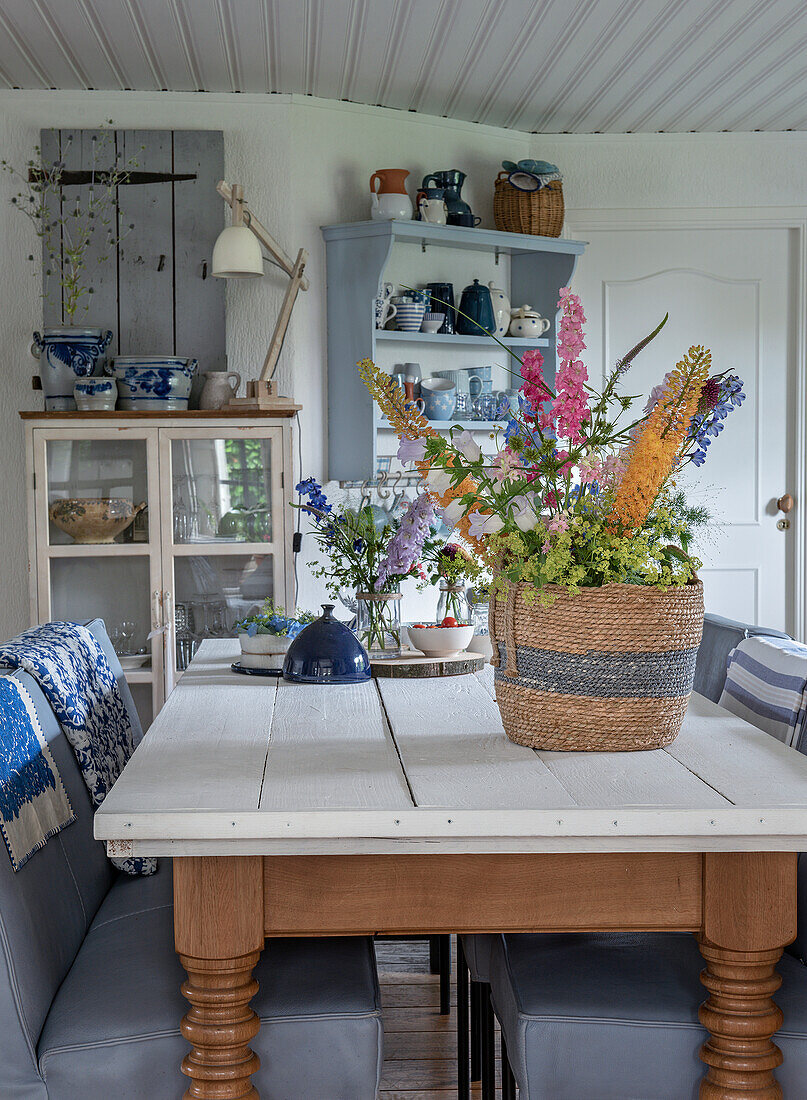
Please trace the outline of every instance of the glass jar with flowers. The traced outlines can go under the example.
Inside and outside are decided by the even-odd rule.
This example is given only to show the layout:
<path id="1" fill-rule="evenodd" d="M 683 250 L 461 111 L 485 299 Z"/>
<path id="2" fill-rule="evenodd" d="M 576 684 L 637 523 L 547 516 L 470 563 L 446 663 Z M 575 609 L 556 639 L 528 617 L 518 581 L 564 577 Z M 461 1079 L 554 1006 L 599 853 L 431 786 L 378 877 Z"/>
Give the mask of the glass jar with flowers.
<path id="1" fill-rule="evenodd" d="M 705 508 L 689 506 L 680 482 L 684 467 L 701 465 L 730 412 L 743 404 L 742 381 L 729 371 L 713 373 L 710 351 L 694 344 L 651 393 L 643 409 L 620 388 L 631 362 L 656 336 L 668 318 L 616 363 L 600 392 L 591 389 L 582 359 L 584 314 L 579 298 L 564 287 L 559 298 L 558 371 L 545 377 L 541 352 L 528 350 L 520 361 L 519 410 L 496 437 L 496 455 L 484 457 L 470 433 L 455 428 L 439 435 L 407 401 L 394 382 L 368 359 L 359 364 L 362 378 L 401 439 L 398 455 L 403 462 L 414 461 L 430 492 L 475 555 L 493 573 L 489 617 L 497 700 L 506 734 L 516 742 L 538 748 L 614 751 L 655 748 L 669 743 L 678 735 L 689 698 L 703 622 L 703 588 L 696 574 L 701 562 L 691 553 L 694 529 L 709 521 Z"/>
<path id="2" fill-rule="evenodd" d="M 396 517 L 366 504 L 358 509 L 332 506 L 316 480 L 309 478 L 297 484 L 296 489 L 304 500 L 297 506 L 312 518 L 314 537 L 322 556 L 318 562 L 308 562 L 314 576 L 324 581 L 329 595 L 342 601 L 356 616 L 356 631 L 371 659 L 390 659 L 401 655 L 400 584 L 407 577 L 420 577 L 420 562 L 424 547 L 432 538 L 431 529 L 435 519 L 434 506 L 428 494 L 421 494 Z"/>
<path id="3" fill-rule="evenodd" d="M 429 578 L 429 583 L 438 585 L 439 595 L 436 613 L 436 623 L 441 624 L 446 619 L 455 619 L 454 625 L 466 624 L 470 622 L 470 612 L 466 595 L 466 579 L 473 566 L 473 560 L 469 552 L 456 540 L 428 547 L 424 555 L 423 564 Z"/>

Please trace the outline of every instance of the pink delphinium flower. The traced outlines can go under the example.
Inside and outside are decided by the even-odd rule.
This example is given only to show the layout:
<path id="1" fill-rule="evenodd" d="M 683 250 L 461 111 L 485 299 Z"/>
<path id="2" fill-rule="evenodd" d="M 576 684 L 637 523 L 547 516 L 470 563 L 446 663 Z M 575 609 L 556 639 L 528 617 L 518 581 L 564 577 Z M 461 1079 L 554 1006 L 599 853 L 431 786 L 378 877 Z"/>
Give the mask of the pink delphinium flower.
<path id="1" fill-rule="evenodd" d="M 598 456 L 592 454 L 584 456 L 580 461 L 579 466 L 579 479 L 581 484 L 589 484 L 602 481 L 603 467 L 601 461 Z"/>
<path id="2" fill-rule="evenodd" d="M 533 416 L 543 403 L 552 396 L 543 378 L 543 356 L 539 350 L 530 350 L 524 353 L 520 372 L 524 382 L 520 386 L 521 392 L 531 408 Z"/>
<path id="3" fill-rule="evenodd" d="M 550 408 L 556 422 L 557 434 L 575 444 L 582 442 L 581 427 L 590 417 L 585 386 L 588 376 L 584 365 L 577 355 L 585 348 L 582 327 L 586 320 L 579 298 L 567 287 L 561 289 L 558 305 L 562 312 L 558 336 L 558 348 L 559 366 L 556 379 L 556 395 Z"/>
<path id="4" fill-rule="evenodd" d="M 547 530 L 551 533 L 559 533 L 567 531 L 569 526 L 567 518 L 562 514 L 558 514 L 551 519 L 547 525 Z"/>
<path id="5" fill-rule="evenodd" d="M 512 475 L 513 471 L 521 469 L 520 463 L 516 455 L 506 447 L 494 456 L 491 469 L 491 475 L 494 481 L 500 483 Z"/>

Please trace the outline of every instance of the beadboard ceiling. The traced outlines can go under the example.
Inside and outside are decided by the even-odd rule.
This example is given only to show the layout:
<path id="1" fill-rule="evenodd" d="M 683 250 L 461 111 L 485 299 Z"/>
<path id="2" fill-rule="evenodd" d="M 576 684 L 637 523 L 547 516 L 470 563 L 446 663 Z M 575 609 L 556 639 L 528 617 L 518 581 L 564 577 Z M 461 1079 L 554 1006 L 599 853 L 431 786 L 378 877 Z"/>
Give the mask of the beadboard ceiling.
<path id="1" fill-rule="evenodd" d="M 729 131 L 807 129 L 807 4 L 802 0 L 495 0 L 0 0 L 0 83 L 10 88 L 111 89 L 307 94 L 537 132 Z"/>

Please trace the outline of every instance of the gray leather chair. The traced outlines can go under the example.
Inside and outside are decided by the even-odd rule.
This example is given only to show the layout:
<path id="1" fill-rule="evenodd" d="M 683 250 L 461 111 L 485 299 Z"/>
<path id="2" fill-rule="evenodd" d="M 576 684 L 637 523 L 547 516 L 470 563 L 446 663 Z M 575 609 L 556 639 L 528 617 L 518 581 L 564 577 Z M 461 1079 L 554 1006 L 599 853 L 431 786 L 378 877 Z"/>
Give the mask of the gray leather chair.
<path id="1" fill-rule="evenodd" d="M 0 850 L 0 1098 L 11 1100 L 175 1100 L 188 1084 L 178 1068 L 188 1046 L 178 1030 L 186 1005 L 179 989 L 184 974 L 173 951 L 171 860 L 161 860 L 158 874 L 147 879 L 118 875 L 92 835 L 92 806 L 74 757 L 43 694 L 27 673 L 14 672 L 31 694 L 77 820 L 53 838 L 15 874 L 4 851 Z M 375 1100 L 381 1070 L 382 1034 L 380 999 L 372 940 L 360 938 L 269 941 L 255 973 L 261 987 L 252 1004 L 263 1025 L 253 1045 L 263 1064 L 254 1081 L 263 1100 Z M 101 622 L 87 624 L 107 653 L 134 721 L 131 696 Z"/>
<path id="2" fill-rule="evenodd" d="M 694 937 L 688 934 L 611 934 L 511 935 L 491 937 L 488 963 L 492 1001 L 522 1100 L 696 1100 L 704 1068 L 698 1052 L 707 1035 L 697 1017 L 702 995 L 699 976 L 704 964 Z M 784 982 L 775 999 L 784 1012 L 785 1024 L 775 1039 L 784 1054 L 784 1064 L 776 1073 L 786 1096 L 807 1096 L 807 938 L 803 932 L 784 954 L 778 968 Z M 707 615 L 696 665 L 695 690 L 718 702 L 725 682 L 728 653 L 744 638 L 754 635 L 788 637 L 780 632 Z M 799 859 L 799 912 L 807 918 L 807 859 Z M 507 1069 L 503 1064 L 504 1096 L 508 1096 Z"/>

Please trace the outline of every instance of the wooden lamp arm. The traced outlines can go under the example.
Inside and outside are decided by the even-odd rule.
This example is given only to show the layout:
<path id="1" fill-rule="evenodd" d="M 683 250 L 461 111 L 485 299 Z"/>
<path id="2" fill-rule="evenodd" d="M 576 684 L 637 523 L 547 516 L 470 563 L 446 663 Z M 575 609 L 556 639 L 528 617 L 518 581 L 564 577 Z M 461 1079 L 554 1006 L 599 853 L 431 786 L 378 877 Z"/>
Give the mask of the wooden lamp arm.
<path id="1" fill-rule="evenodd" d="M 297 271 L 297 263 L 291 260 L 282 248 L 265 227 L 246 206 L 243 197 L 243 189 L 238 185 L 231 186 L 222 179 L 217 185 L 216 190 L 233 210 L 234 217 L 233 224 L 246 224 L 270 255 L 289 276 L 294 278 Z M 299 289 L 304 291 L 309 288 L 309 281 L 304 276 L 299 279 Z"/>

